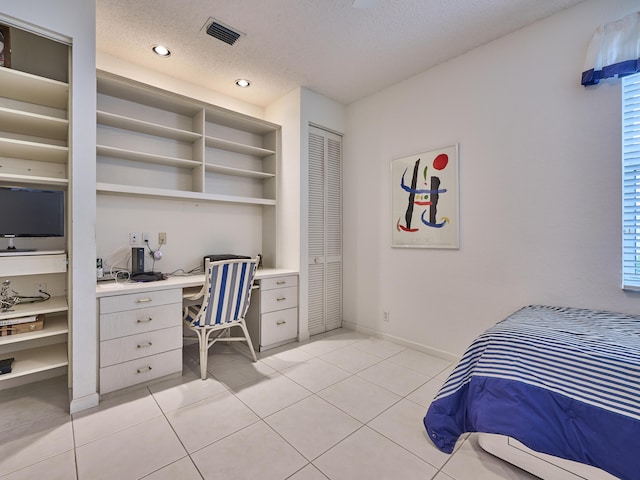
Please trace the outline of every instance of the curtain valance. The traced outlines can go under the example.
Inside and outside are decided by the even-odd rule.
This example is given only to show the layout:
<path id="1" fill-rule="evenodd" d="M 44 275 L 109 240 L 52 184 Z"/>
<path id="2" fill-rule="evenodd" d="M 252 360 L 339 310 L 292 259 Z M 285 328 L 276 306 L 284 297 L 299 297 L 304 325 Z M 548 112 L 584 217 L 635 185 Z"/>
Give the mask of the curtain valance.
<path id="1" fill-rule="evenodd" d="M 616 21 L 600 25 L 594 34 L 589 46 L 582 75 L 582 86 L 598 84 L 600 80 L 611 77 L 619 77 L 640 72 L 640 12 L 636 12 Z"/>

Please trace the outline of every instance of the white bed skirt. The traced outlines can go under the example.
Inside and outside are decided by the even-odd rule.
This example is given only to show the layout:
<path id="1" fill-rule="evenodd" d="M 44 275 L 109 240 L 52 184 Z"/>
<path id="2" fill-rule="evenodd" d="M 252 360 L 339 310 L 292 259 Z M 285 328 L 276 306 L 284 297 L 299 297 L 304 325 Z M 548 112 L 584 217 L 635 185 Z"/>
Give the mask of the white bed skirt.
<path id="1" fill-rule="evenodd" d="M 480 446 L 487 452 L 508 462 L 545 480 L 618 480 L 616 477 L 600 469 L 587 465 L 534 451 L 512 438 L 503 435 L 484 433 L 477 433 L 477 438 Z"/>

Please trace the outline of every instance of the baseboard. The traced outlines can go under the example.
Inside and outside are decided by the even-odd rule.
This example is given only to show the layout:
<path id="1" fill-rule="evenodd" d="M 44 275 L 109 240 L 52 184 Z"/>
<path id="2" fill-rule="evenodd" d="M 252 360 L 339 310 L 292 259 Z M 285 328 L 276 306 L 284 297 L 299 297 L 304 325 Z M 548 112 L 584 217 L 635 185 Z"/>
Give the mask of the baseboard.
<path id="1" fill-rule="evenodd" d="M 93 393 L 79 398 L 73 399 L 70 403 L 70 413 L 73 414 L 99 405 L 99 397 L 98 393 Z"/>
<path id="2" fill-rule="evenodd" d="M 398 337 L 350 322 L 343 320 L 343 327 L 361 333 L 377 338 L 383 339 L 427 354 L 445 360 L 452 362 L 456 362 L 460 360 L 460 356 L 431 347 Z"/>

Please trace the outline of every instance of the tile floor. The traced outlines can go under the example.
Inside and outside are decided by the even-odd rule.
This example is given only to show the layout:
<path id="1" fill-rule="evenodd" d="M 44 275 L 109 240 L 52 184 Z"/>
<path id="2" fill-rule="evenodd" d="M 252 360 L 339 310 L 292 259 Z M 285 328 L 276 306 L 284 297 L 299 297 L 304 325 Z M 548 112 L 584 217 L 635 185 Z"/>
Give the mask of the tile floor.
<path id="1" fill-rule="evenodd" d="M 385 341 L 340 328 L 302 344 L 296 343 L 263 354 L 255 364 L 232 347 L 217 344 L 209 356 L 209 379 L 199 380 L 196 346 L 185 347 L 183 377 L 105 396 L 98 407 L 70 416 L 65 379 L 54 379 L 0 393 L 0 479 L 119 479 L 258 479 L 322 480 L 355 479 L 488 480 L 507 479 L 530 480 L 536 478 L 480 450 L 473 434 L 460 440 L 454 455 L 444 455 L 429 442 L 421 423 L 431 399 L 453 366 L 446 361 Z"/>

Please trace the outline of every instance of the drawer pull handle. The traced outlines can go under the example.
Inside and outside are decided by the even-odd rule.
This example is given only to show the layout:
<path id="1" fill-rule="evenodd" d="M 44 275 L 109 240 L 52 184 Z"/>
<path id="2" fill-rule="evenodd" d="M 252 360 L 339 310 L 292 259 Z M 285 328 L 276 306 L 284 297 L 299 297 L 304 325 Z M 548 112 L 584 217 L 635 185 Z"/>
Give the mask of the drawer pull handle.
<path id="1" fill-rule="evenodd" d="M 137 369 L 137 373 L 142 373 L 147 372 L 152 370 L 152 368 L 149 364 L 148 366 Z"/>
<path id="2" fill-rule="evenodd" d="M 139 344 L 138 343 L 137 348 L 147 348 L 152 346 L 152 342 L 148 342 L 143 344 Z"/>
<path id="3" fill-rule="evenodd" d="M 152 301 L 152 298 L 146 297 L 147 298 L 142 298 L 137 300 L 137 303 L 147 303 Z"/>
<path id="4" fill-rule="evenodd" d="M 286 297 L 281 297 L 277 298 L 278 303 L 280 301 L 286 300 Z"/>
<path id="5" fill-rule="evenodd" d="M 278 325 L 282 325 L 288 323 L 284 320 L 280 320 L 279 322 L 278 320 L 276 324 Z"/>
<path id="6" fill-rule="evenodd" d="M 280 280 L 276 282 L 277 285 L 281 285 L 286 284 L 286 281 L 282 280 Z"/>
<path id="7" fill-rule="evenodd" d="M 138 318 L 137 323 L 145 323 L 150 322 L 152 321 L 152 317 L 149 317 L 145 319 L 139 319 Z"/>

